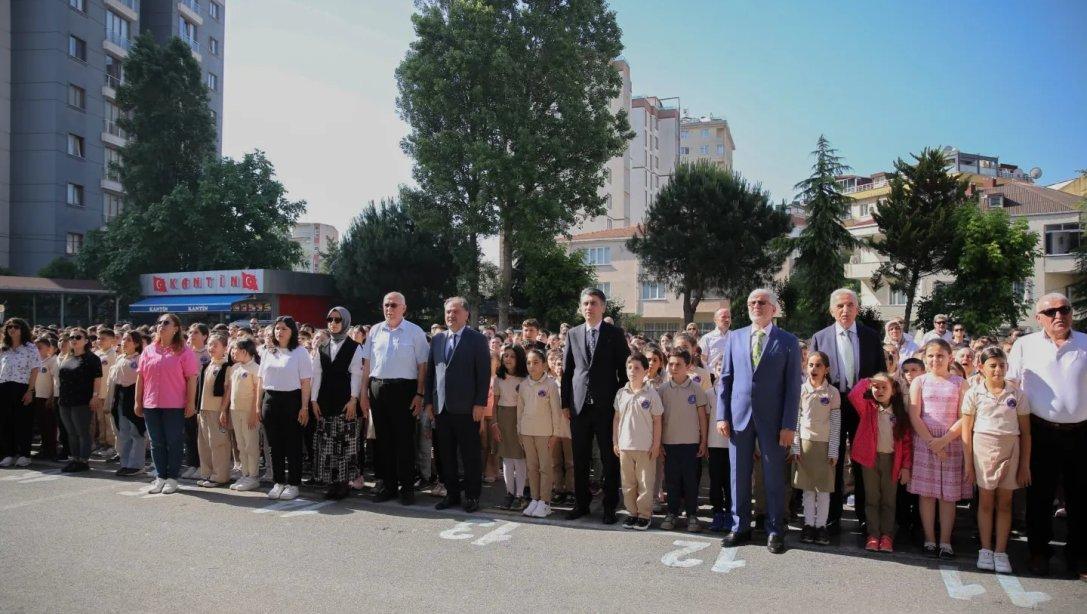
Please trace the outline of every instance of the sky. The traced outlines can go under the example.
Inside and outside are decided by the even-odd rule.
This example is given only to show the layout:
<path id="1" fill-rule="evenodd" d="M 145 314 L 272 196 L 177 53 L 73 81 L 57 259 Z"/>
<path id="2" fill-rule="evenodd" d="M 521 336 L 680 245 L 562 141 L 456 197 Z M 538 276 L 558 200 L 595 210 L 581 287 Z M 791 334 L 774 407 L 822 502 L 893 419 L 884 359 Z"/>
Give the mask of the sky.
<path id="1" fill-rule="evenodd" d="M 859 175 L 890 169 L 894 160 L 929 146 L 954 146 L 965 152 L 999 156 L 1002 162 L 1043 169 L 1042 185 L 1068 179 L 1087 166 L 1087 84 L 1087 0 L 929 2 L 925 0 L 811 1 L 613 0 L 636 95 L 677 96 L 692 116 L 711 115 L 727 119 L 735 141 L 734 168 L 770 191 L 773 200 L 793 199 L 793 185 L 810 173 L 811 151 L 822 133 Z M 332 224 L 342 232 L 365 203 L 396 195 L 398 185 L 411 182 L 411 163 L 398 146 L 408 127 L 396 115 L 394 72 L 414 35 L 410 20 L 412 0 L 226 0 L 223 154 L 236 157 L 255 149 L 265 150 L 293 199 L 305 199 L 310 207 L 303 220 Z"/>

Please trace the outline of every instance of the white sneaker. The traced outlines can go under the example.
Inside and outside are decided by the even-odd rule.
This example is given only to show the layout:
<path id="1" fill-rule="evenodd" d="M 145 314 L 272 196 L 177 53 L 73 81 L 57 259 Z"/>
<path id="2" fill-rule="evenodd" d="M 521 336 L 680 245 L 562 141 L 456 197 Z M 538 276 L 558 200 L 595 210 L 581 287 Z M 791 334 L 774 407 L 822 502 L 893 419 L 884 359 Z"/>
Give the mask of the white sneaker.
<path id="1" fill-rule="evenodd" d="M 550 504 L 540 501 L 537 506 L 532 516 L 539 518 L 545 518 L 549 516 L 552 512 Z"/>
<path id="2" fill-rule="evenodd" d="M 21 468 L 29 466 L 31 462 L 30 458 L 21 456 L 15 461 L 15 466 Z"/>
<path id="3" fill-rule="evenodd" d="M 199 474 L 199 467 L 189 467 L 186 471 L 182 473 L 180 477 L 183 479 L 192 479 L 196 478 Z"/>
<path id="4" fill-rule="evenodd" d="M 980 549 L 979 551 L 976 565 L 979 570 L 992 571 L 994 570 L 994 553 L 992 550 L 984 549 Z"/>
<path id="5" fill-rule="evenodd" d="M 536 508 L 541 504 L 541 500 L 532 500 L 526 508 L 522 511 L 522 515 L 527 517 L 531 517 L 535 516 Z"/>
<path id="6" fill-rule="evenodd" d="M 162 489 L 162 494 L 173 494 L 179 491 L 179 486 L 176 479 L 167 479 Z"/>
<path id="7" fill-rule="evenodd" d="M 241 483 L 242 479 L 239 479 L 233 483 L 229 486 L 229 490 L 234 490 L 234 491 L 238 490 L 238 487 Z"/>
<path id="8" fill-rule="evenodd" d="M 283 489 L 279 499 L 282 500 L 291 500 L 297 498 L 299 495 L 299 490 L 297 486 L 292 485 L 288 485 Z"/>
<path id="9" fill-rule="evenodd" d="M 280 499 L 282 494 L 285 490 L 285 486 L 281 484 L 276 483 L 267 495 L 269 499 Z"/>
<path id="10" fill-rule="evenodd" d="M 1005 574 L 1010 574 L 1013 572 L 1008 555 L 1005 553 L 995 553 L 993 556 L 994 566 L 996 573 Z"/>
<path id="11" fill-rule="evenodd" d="M 161 478 L 156 478 L 152 483 L 151 487 L 148 491 L 149 494 L 158 494 L 162 492 L 166 484 L 166 480 Z"/>
<path id="12" fill-rule="evenodd" d="M 12 466 L 16 460 L 15 457 L 8 456 L 3 458 L 0 462 L 0 467 L 7 468 Z"/>
<path id="13" fill-rule="evenodd" d="M 237 491 L 250 491 L 260 487 L 260 481 L 253 477 L 242 477 L 235 485 Z"/>

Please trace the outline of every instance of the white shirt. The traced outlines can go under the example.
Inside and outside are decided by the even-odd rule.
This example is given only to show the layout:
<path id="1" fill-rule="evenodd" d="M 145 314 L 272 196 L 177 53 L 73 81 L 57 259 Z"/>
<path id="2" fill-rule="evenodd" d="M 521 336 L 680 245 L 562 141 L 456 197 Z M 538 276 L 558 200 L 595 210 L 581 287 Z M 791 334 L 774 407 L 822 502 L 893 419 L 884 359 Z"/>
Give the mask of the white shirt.
<path id="1" fill-rule="evenodd" d="M 1071 424 L 1087 421 L 1087 334 L 1075 330 L 1062 347 L 1058 348 L 1043 330 L 1018 338 L 1010 351 L 1007 378 L 1017 381 L 1029 400 L 1032 414 L 1050 422 Z"/>
<path id="2" fill-rule="evenodd" d="M 0 382 L 14 382 L 28 385 L 31 371 L 41 368 L 41 360 L 39 352 L 33 343 L 27 342 L 18 347 L 12 348 L 6 351 L 0 351 Z"/>
<path id="3" fill-rule="evenodd" d="M 920 348 L 910 337 L 904 336 L 902 344 L 898 348 L 898 364 L 900 368 L 907 359 L 914 357 L 913 356 Z"/>
<path id="4" fill-rule="evenodd" d="M 301 380 L 313 378 L 312 362 L 308 351 L 301 345 L 292 350 L 277 347 L 268 349 L 263 353 L 259 369 L 259 375 L 262 381 L 263 389 L 271 391 L 291 391 L 301 389 Z"/>
<path id="5" fill-rule="evenodd" d="M 419 378 L 419 365 L 427 363 L 429 356 L 429 344 L 423 329 L 408 320 L 403 320 L 395 329 L 390 329 L 387 323 L 383 321 L 373 326 L 363 348 L 362 358 L 370 365 L 370 377 L 382 379 L 406 379 L 413 380 Z"/>
<path id="6" fill-rule="evenodd" d="M 350 393 L 352 397 L 358 398 L 361 391 L 363 350 L 361 346 L 356 346 L 347 370 L 350 374 Z M 311 400 L 316 402 L 322 379 L 322 369 L 319 351 L 315 351 L 311 359 L 313 372 L 311 390 Z M 331 360 L 335 359 L 346 338 L 338 343 L 334 340 L 329 340 L 329 352 Z"/>
<path id="7" fill-rule="evenodd" d="M 838 363 L 839 380 L 848 392 L 857 381 L 858 361 L 860 352 L 859 347 L 859 339 L 855 321 L 849 328 L 849 337 L 843 334 L 846 330 L 837 321 L 834 325 Z M 852 357 L 852 372 L 846 373 L 847 362 L 844 357 L 845 352 L 850 352 Z M 847 338 L 851 342 L 849 346 L 845 345 Z"/>
<path id="8" fill-rule="evenodd" d="M 938 334 L 935 330 L 930 330 L 923 336 L 921 341 L 921 345 L 923 345 L 929 341 L 935 339 L 939 338 L 951 343 L 952 339 L 952 332 L 947 329 L 943 335 Z"/>
<path id="9" fill-rule="evenodd" d="M 752 323 L 751 328 L 752 329 L 750 343 L 750 350 L 749 354 L 753 356 L 757 341 L 757 333 L 760 329 L 765 333 L 762 342 L 762 352 L 760 352 L 760 360 L 761 358 L 761 353 L 765 351 L 773 326 L 773 322 L 767 324 L 765 328 L 761 328 L 756 324 Z"/>
<path id="10" fill-rule="evenodd" d="M 706 366 L 712 371 L 717 372 L 719 369 L 719 363 L 728 339 L 729 330 L 722 332 L 716 328 L 701 337 L 698 344 L 706 361 Z"/>

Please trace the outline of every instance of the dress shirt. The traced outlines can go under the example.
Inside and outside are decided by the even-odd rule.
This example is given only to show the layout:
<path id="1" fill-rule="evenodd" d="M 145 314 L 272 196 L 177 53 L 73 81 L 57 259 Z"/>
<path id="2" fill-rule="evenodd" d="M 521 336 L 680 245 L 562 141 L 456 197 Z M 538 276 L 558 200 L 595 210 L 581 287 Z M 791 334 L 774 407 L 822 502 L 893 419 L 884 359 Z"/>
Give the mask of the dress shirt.
<path id="1" fill-rule="evenodd" d="M 312 361 L 308 351 L 301 345 L 292 350 L 277 347 L 269 349 L 263 354 L 259 369 L 259 376 L 261 377 L 263 389 L 271 391 L 291 391 L 301 389 L 301 383 L 303 379 L 311 379 L 313 375 Z"/>
<path id="2" fill-rule="evenodd" d="M 591 326 L 586 320 L 585 325 L 585 342 L 587 351 L 591 348 L 592 355 L 589 357 L 595 356 L 596 350 L 600 341 L 600 332 L 602 320 L 595 326 Z M 592 340 L 594 332 L 595 331 L 596 338 L 595 345 Z"/>
<path id="3" fill-rule="evenodd" d="M 464 330 L 463 325 L 460 330 L 454 332 L 452 329 L 448 330 L 446 336 L 446 341 L 443 356 L 446 360 L 436 365 L 435 393 L 437 398 L 437 413 L 442 414 L 445 408 L 445 374 L 448 362 L 452 359 L 452 355 L 460 341 L 460 337 Z"/>
<path id="4" fill-rule="evenodd" d="M 751 328 L 752 329 L 750 341 L 750 350 L 748 354 L 753 357 L 754 348 L 756 347 L 757 339 L 757 333 L 760 329 L 764 332 L 762 352 L 765 352 L 773 327 L 773 323 L 771 322 L 761 329 L 756 324 L 752 323 Z M 761 352 L 760 354 L 760 360 L 761 358 Z"/>
<path id="5" fill-rule="evenodd" d="M 921 341 L 921 345 L 923 345 L 929 341 L 935 339 L 939 338 L 945 340 L 950 344 L 952 340 L 952 334 L 950 330 L 947 330 L 943 335 L 939 335 L 935 330 L 930 330 L 923 336 Z"/>
<path id="6" fill-rule="evenodd" d="M 360 345 L 356 347 L 348 368 L 350 375 L 350 393 L 352 397 L 358 398 L 361 392 L 363 351 L 363 346 Z M 311 389 L 311 400 L 316 403 L 322 379 L 322 369 L 319 351 L 315 351 L 311 359 L 313 374 Z M 329 346 L 330 359 L 334 361 L 339 351 L 343 345 L 343 341 L 337 342 L 330 339 Z"/>
<path id="7" fill-rule="evenodd" d="M 1029 400 L 1032 414 L 1049 422 L 1070 424 L 1087 421 L 1087 334 L 1073 330 L 1068 340 L 1059 349 L 1043 330 L 1018 338 L 1010 351 L 1007 378 L 1017 381 Z"/>
<path id="8" fill-rule="evenodd" d="M 834 325 L 838 364 L 838 371 L 841 390 L 848 392 L 857 381 L 857 376 L 860 353 L 860 346 L 856 323 L 854 322 L 849 328 L 850 347 L 846 347 L 844 333 L 847 329 L 843 328 L 837 321 Z M 852 353 L 851 369 L 846 368 L 848 364 L 843 355 L 847 350 Z"/>
<path id="9" fill-rule="evenodd" d="M 419 366 L 428 362 L 429 343 L 423 330 L 415 324 L 407 320 L 403 320 L 395 329 L 390 329 L 387 323 L 383 321 L 373 326 L 364 346 L 362 357 L 370 364 L 370 377 L 384 379 L 406 379 L 413 380 L 419 378 Z"/>
<path id="10" fill-rule="evenodd" d="M 729 330 L 722 332 L 716 328 L 701 337 L 698 344 L 706 361 L 706 366 L 712 371 L 716 372 L 719 366 L 718 364 L 724 351 L 728 338 Z"/>

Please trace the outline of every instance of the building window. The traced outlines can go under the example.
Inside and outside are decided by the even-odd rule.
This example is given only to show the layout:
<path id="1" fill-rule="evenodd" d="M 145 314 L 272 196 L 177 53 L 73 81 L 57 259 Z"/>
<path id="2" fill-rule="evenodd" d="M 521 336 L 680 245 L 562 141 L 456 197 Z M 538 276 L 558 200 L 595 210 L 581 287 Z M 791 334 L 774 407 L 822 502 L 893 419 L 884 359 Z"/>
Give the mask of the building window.
<path id="1" fill-rule="evenodd" d="M 111 56 L 107 54 L 105 58 L 105 82 L 108 87 L 115 89 L 124 83 L 122 63 Z"/>
<path id="2" fill-rule="evenodd" d="M 859 217 L 862 218 L 869 216 L 870 212 L 870 204 L 866 203 L 862 203 L 860 206 L 860 213 Z"/>
<path id="3" fill-rule="evenodd" d="M 68 105 L 79 110 L 86 110 L 86 94 L 85 89 L 69 83 L 68 90 Z"/>
<path id="4" fill-rule="evenodd" d="M 683 155 L 689 155 L 690 152 L 690 148 L 686 146 L 681 146 L 680 149 L 680 154 Z"/>
<path id="5" fill-rule="evenodd" d="M 85 143 L 83 137 L 73 134 L 69 134 L 67 141 L 67 154 L 81 158 L 85 158 Z"/>
<path id="6" fill-rule="evenodd" d="M 900 290 L 891 290 L 890 299 L 890 305 L 895 306 L 905 306 L 907 302 L 907 296 L 905 292 Z"/>
<path id="7" fill-rule="evenodd" d="M 600 247 L 588 248 L 583 250 L 583 256 L 586 264 L 594 266 L 607 265 L 611 263 L 610 247 L 604 246 L 606 247 Z"/>
<path id="8" fill-rule="evenodd" d="M 84 186 L 72 183 L 67 183 L 67 196 L 66 201 L 69 206 L 83 207 L 85 203 L 84 200 Z"/>
<path id="9" fill-rule="evenodd" d="M 209 90 L 213 92 L 217 92 L 219 88 L 218 77 L 216 74 L 208 72 L 207 77 L 207 86 Z"/>
<path id="10" fill-rule="evenodd" d="M 66 255 L 77 255 L 83 247 L 83 234 L 77 233 L 67 233 L 66 248 Z"/>
<path id="11" fill-rule="evenodd" d="M 221 19 L 222 8 L 217 2 L 211 1 L 208 6 L 208 11 L 210 16 L 217 21 Z"/>
<path id="12" fill-rule="evenodd" d="M 1003 194 L 991 194 L 986 196 L 986 202 L 989 208 L 1003 208 L 1004 204 L 1004 198 Z"/>
<path id="13" fill-rule="evenodd" d="M 641 283 L 641 300 L 662 300 L 666 298 L 664 285 L 655 283 Z"/>
<path id="14" fill-rule="evenodd" d="M 120 180 L 120 168 L 122 161 L 120 154 L 117 150 L 108 147 L 105 148 L 104 165 L 104 171 L 106 179 L 119 182 Z"/>
<path id="15" fill-rule="evenodd" d="M 194 24 L 189 22 L 179 15 L 178 24 L 179 37 L 189 45 L 194 51 L 199 52 L 199 45 L 197 35 L 197 26 Z"/>
<path id="16" fill-rule="evenodd" d="M 105 220 L 108 221 L 120 214 L 123 206 L 123 201 L 121 196 L 106 192 L 103 195 L 103 209 Z"/>
<path id="17" fill-rule="evenodd" d="M 129 42 L 130 23 L 126 20 L 111 11 L 106 10 L 106 31 L 107 39 L 127 49 Z"/>
<path id="18" fill-rule="evenodd" d="M 86 62 L 87 54 L 86 42 L 84 40 L 73 35 L 70 34 L 68 50 L 69 56 L 82 62 Z"/>
<path id="19" fill-rule="evenodd" d="M 213 37 L 209 37 L 209 49 L 210 53 L 214 56 L 219 56 L 219 41 Z"/>
<path id="20" fill-rule="evenodd" d="M 69 5 L 71 8 L 84 13 L 86 12 L 86 5 L 85 7 L 86 0 L 68 0 Z"/>
<path id="21" fill-rule="evenodd" d="M 699 154 L 704 155 L 708 155 L 709 153 L 709 146 L 707 145 L 701 145 L 703 146 L 699 146 L 698 150 Z"/>
<path id="22" fill-rule="evenodd" d="M 717 156 L 721 156 L 725 155 L 725 147 L 723 144 L 719 144 L 718 146 L 717 144 Z"/>
<path id="23" fill-rule="evenodd" d="M 689 131 L 687 130 L 682 130 L 680 134 L 681 134 L 681 140 L 684 140 L 688 139 L 689 135 Z"/>
<path id="24" fill-rule="evenodd" d="M 1078 248 L 1083 230 L 1078 223 L 1065 223 L 1044 226 L 1045 238 L 1045 255 L 1064 255 L 1069 254 Z"/>
<path id="25" fill-rule="evenodd" d="M 701 134 L 700 132 L 701 137 L 706 138 L 710 137 L 709 136 L 709 130 L 707 129 L 701 129 Z"/>

